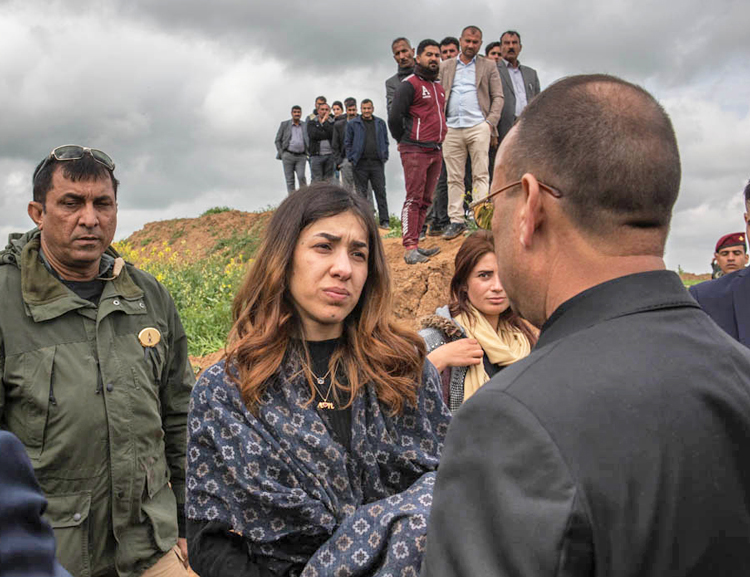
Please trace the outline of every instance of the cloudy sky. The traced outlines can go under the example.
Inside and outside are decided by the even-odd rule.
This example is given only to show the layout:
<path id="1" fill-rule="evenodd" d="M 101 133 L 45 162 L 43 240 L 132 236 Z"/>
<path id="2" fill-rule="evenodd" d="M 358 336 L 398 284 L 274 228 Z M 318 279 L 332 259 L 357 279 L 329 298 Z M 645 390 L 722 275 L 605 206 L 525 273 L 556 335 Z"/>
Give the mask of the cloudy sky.
<path id="1" fill-rule="evenodd" d="M 31 227 L 26 212 L 34 166 L 57 144 L 76 143 L 103 149 L 115 159 L 121 184 L 119 239 L 153 220 L 196 216 L 212 205 L 254 210 L 278 204 L 286 195 L 281 163 L 275 159 L 274 136 L 293 104 L 300 104 L 307 115 L 317 94 L 341 100 L 348 96 L 373 99 L 376 115 L 385 116 L 383 81 L 396 70 L 389 49 L 391 38 L 404 35 L 415 41 L 458 34 L 465 24 L 483 27 L 485 43 L 495 40 L 507 28 L 520 30 L 523 42 L 522 62 L 537 69 L 543 87 L 563 75 L 591 72 L 614 73 L 646 87 L 665 105 L 675 125 L 682 155 L 683 179 L 667 253 L 667 265 L 705 273 L 717 237 L 743 228 L 741 191 L 750 174 L 750 4 L 745 0 L 717 0 L 710 4 L 693 0 L 631 1 L 557 0 L 502 1 L 384 0 L 377 2 L 194 0 L 0 1 L 0 235 Z M 393 144 L 386 174 L 390 211 L 398 214 L 404 197 L 401 167 Z"/>

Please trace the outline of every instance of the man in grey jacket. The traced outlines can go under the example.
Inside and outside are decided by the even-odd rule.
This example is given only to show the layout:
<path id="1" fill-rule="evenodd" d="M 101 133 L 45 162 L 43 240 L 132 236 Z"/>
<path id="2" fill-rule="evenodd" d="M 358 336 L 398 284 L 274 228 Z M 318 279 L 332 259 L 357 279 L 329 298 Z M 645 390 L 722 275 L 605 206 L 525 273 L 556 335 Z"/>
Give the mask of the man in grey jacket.
<path id="1" fill-rule="evenodd" d="M 297 177 L 298 188 L 306 185 L 305 168 L 309 142 L 306 127 L 301 120 L 302 110 L 298 104 L 291 108 L 291 119 L 281 122 L 275 138 L 275 144 L 277 151 L 276 158 L 281 160 L 284 172 L 288 193 L 295 191 L 295 172 Z"/>
<path id="2" fill-rule="evenodd" d="M 504 103 L 498 129 L 500 142 L 509 131 L 518 117 L 531 99 L 540 92 L 540 85 L 537 73 L 534 69 L 521 64 L 518 59 L 522 48 L 520 33 L 513 30 L 508 30 L 501 35 L 500 43 L 501 59 L 497 64 L 503 86 Z"/>

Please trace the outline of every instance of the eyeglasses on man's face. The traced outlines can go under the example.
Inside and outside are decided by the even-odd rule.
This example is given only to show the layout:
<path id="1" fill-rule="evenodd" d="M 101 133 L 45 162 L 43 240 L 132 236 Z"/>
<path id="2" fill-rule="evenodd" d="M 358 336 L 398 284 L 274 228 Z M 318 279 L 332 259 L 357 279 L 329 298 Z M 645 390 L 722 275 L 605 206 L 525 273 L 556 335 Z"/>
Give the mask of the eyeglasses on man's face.
<path id="1" fill-rule="evenodd" d="M 479 227 L 486 230 L 491 230 L 493 216 L 494 214 L 494 204 L 491 199 L 495 196 L 504 192 L 522 183 L 519 179 L 491 193 L 486 197 L 472 203 L 469 208 L 473 211 L 476 224 Z M 539 187 L 546 192 L 556 198 L 560 198 L 564 195 L 558 190 L 537 180 Z"/>

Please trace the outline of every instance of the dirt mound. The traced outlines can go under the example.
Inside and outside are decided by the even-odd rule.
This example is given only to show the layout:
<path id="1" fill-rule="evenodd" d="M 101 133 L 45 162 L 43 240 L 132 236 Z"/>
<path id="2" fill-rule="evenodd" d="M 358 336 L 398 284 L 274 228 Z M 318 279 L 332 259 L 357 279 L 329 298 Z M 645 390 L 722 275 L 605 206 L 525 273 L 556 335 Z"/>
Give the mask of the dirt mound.
<path id="1" fill-rule="evenodd" d="M 707 280 L 711 280 L 711 273 L 697 274 L 686 272 L 681 272 L 680 276 L 684 283 L 685 282 L 695 281 L 696 282 L 702 282 Z"/>
<path id="2" fill-rule="evenodd" d="M 169 246 L 174 250 L 179 249 L 181 257 L 191 262 L 202 259 L 216 253 L 232 256 L 241 252 L 247 257 L 256 250 L 259 241 L 271 216 L 272 212 L 251 213 L 234 210 L 228 210 L 222 212 L 206 214 L 196 218 L 177 219 L 147 223 L 144 228 L 132 234 L 126 241 L 137 249 L 145 248 L 146 253 L 159 250 L 162 246 Z"/>

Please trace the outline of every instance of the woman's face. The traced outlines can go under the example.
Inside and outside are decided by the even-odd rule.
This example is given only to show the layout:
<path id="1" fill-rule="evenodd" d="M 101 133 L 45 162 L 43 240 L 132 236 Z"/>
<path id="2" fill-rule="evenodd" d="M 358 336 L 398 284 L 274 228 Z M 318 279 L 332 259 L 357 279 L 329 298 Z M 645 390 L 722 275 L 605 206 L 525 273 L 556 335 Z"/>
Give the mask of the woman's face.
<path id="1" fill-rule="evenodd" d="M 509 308 L 509 302 L 499 278 L 496 257 L 494 253 L 486 253 L 477 263 L 470 273 L 467 283 L 468 298 L 472 305 L 488 319 L 496 318 Z"/>
<path id="2" fill-rule="evenodd" d="M 294 252 L 289 287 L 292 300 L 300 316 L 307 340 L 323 340 L 337 338 L 342 334 L 343 322 L 357 304 L 368 275 L 369 244 L 366 230 L 358 217 L 350 210 L 337 215 L 321 219 L 307 226 L 300 234 Z"/>

